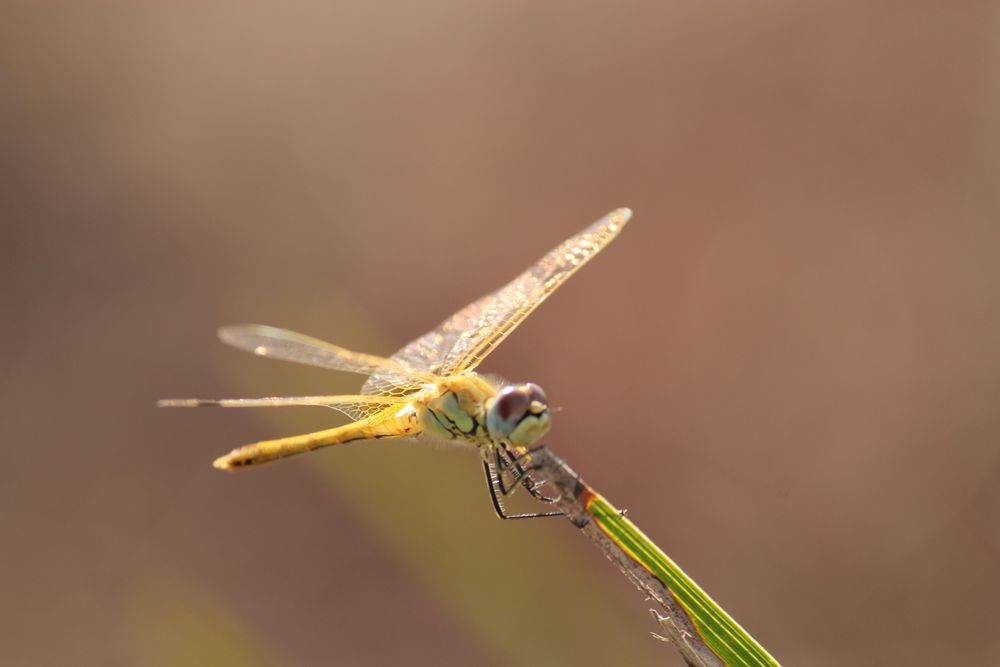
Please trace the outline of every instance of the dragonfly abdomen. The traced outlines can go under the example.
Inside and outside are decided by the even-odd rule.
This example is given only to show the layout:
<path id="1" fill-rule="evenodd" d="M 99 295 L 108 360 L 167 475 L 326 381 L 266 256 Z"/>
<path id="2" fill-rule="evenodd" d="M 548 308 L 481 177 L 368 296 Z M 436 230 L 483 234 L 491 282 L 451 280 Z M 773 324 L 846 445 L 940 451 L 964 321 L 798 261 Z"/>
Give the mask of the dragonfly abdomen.
<path id="1" fill-rule="evenodd" d="M 313 433 L 260 442 L 244 446 L 233 450 L 228 454 L 217 459 L 213 465 L 217 468 L 229 470 L 260 464 L 325 447 L 350 443 L 355 441 L 414 436 L 420 434 L 420 426 L 413 409 L 409 407 L 390 417 L 377 415 L 368 419 Z"/>

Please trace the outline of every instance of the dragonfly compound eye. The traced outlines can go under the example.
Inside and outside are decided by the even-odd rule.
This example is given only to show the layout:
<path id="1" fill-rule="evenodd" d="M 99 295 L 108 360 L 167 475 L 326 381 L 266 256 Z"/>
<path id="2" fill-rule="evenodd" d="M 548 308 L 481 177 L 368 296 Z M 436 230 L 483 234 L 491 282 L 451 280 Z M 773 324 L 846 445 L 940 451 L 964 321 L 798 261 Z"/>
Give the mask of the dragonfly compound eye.
<path id="1" fill-rule="evenodd" d="M 533 383 L 528 383 L 523 386 L 527 389 L 529 398 L 531 402 L 536 402 L 542 406 L 547 406 L 548 404 L 547 396 L 541 387 Z"/>
<path id="2" fill-rule="evenodd" d="M 516 387 L 507 387 L 501 391 L 496 400 L 494 407 L 498 417 L 503 421 L 515 423 L 521 419 L 527 411 L 530 405 L 531 401 L 529 394 Z"/>
<path id="3" fill-rule="evenodd" d="M 516 445 L 529 446 L 544 434 L 549 428 L 549 416 L 545 394 L 536 384 L 505 387 L 496 397 L 487 414 L 487 429 L 494 438 L 507 440 Z"/>

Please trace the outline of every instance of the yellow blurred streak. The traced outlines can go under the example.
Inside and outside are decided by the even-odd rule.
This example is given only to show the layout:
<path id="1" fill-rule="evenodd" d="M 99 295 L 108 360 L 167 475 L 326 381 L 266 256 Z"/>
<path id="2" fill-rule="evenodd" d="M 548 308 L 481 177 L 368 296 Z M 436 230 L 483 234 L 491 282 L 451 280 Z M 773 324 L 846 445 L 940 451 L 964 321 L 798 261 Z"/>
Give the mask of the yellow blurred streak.
<path id="1" fill-rule="evenodd" d="M 663 664 L 663 648 L 650 640 L 642 599 L 636 598 L 635 614 L 620 618 L 613 612 L 617 603 L 604 585 L 589 580 L 589 568 L 579 553 L 592 547 L 562 519 L 504 522 L 496 519 L 489 502 L 477 453 L 470 448 L 384 441 L 347 446 L 332 452 L 317 452 L 302 458 L 337 494 L 330 502 L 347 503 L 379 538 L 396 553 L 427 590 L 439 600 L 500 665 L 571 664 L 580 665 Z M 386 355 L 406 342 L 388 343 L 362 313 L 331 292 L 322 298 L 322 313 L 313 304 L 295 303 L 304 310 L 279 323 L 352 349 Z M 275 363 L 249 370 L 257 359 L 229 359 L 225 369 L 237 384 L 233 395 L 275 394 L 271 386 L 300 386 L 303 372 L 324 379 L 314 390 L 321 393 L 357 393 L 362 377 Z M 266 409 L 257 413 L 281 435 L 328 427 L 341 418 L 331 411 Z M 256 291 L 253 299 L 259 312 L 269 312 L 265 296 Z M 616 574 L 602 581 L 629 588 Z M 281 298 L 280 312 L 290 314 L 289 299 Z M 265 371 L 276 384 L 259 384 Z M 399 600 L 400 605 L 419 605 L 419 601 Z M 255 379 L 252 387 L 245 379 L 252 371 Z"/>
<path id="2" fill-rule="evenodd" d="M 237 617 L 205 589 L 176 575 L 158 572 L 149 574 L 135 587 L 125 620 L 128 648 L 133 664 L 149 667 L 230 667 L 288 667 L 289 663 L 264 646 L 256 635 L 240 623 Z"/>

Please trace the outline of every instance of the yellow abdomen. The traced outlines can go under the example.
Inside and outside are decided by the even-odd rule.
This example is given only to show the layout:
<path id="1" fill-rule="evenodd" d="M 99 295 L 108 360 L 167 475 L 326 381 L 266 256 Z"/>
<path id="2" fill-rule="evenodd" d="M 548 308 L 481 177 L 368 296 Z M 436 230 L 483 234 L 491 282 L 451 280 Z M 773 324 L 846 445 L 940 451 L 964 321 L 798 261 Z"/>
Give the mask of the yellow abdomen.
<path id="1" fill-rule="evenodd" d="M 420 434 L 420 425 L 416 412 L 412 406 L 408 406 L 396 413 L 372 418 L 317 432 L 255 443 L 232 450 L 229 454 L 219 458 L 213 463 L 214 467 L 227 470 L 264 463 L 320 448 L 362 440 L 412 436 Z"/>

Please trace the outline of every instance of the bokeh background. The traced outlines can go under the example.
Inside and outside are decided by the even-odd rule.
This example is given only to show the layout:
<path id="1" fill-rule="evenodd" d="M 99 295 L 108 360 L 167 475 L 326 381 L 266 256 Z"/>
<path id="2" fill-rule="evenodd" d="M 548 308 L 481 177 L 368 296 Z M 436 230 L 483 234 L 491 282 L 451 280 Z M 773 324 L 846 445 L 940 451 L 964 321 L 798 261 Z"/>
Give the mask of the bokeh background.
<path id="1" fill-rule="evenodd" d="M 484 368 L 541 384 L 561 409 L 547 442 L 646 531 L 786 665 L 995 664 L 1000 660 L 1000 466 L 1000 288 L 1000 11 L 991 2 L 429 2 L 5 3 L 0 11 L 0 296 L 4 352 L 0 357 L 0 662 L 6 665 L 678 665 L 674 650 L 649 638 L 648 603 L 565 521 L 507 524 L 493 518 L 474 452 L 385 443 L 331 450 L 241 474 L 223 475 L 208 464 L 235 445 L 337 423 L 331 410 L 170 411 L 153 408 L 156 398 L 354 392 L 362 379 L 253 357 L 222 347 L 213 330 L 229 322 L 267 322 L 385 355 L 512 277 L 554 245 L 612 208 L 631 205 L 637 215 L 620 239 L 531 317 Z"/>

